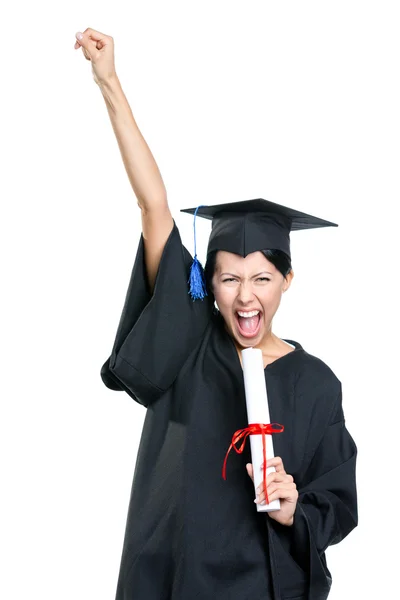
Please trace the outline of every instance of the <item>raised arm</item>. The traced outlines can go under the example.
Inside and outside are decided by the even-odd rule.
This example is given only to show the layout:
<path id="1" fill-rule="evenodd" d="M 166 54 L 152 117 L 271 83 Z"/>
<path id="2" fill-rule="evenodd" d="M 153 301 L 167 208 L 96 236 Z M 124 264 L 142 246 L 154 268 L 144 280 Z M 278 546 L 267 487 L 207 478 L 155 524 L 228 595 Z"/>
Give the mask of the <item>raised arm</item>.
<path id="1" fill-rule="evenodd" d="M 102 366 L 100 374 L 105 386 L 116 391 L 124 391 L 136 401 L 147 407 L 162 397 L 173 384 L 186 361 L 201 339 L 209 324 L 213 307 L 213 301 L 211 295 L 200 302 L 193 302 L 188 289 L 188 275 L 192 258 L 182 243 L 179 232 L 173 221 L 168 205 L 165 187 L 156 163 L 136 123 L 115 71 L 112 38 L 88 28 L 82 35 L 76 34 L 77 41 L 74 48 L 82 48 L 84 55 L 92 64 L 93 76 L 103 95 L 127 173 L 141 211 L 143 235 L 140 239 L 111 353 Z"/>
<path id="2" fill-rule="evenodd" d="M 145 261 L 150 290 L 153 291 L 162 252 L 173 227 L 173 219 L 168 205 L 166 189 L 156 162 L 134 118 L 130 106 L 124 93 L 114 67 L 114 47 L 113 38 L 88 28 L 83 33 L 83 38 L 77 41 L 78 48 L 80 44 L 86 58 L 92 62 L 92 69 L 95 81 L 102 92 L 127 174 L 141 211 L 142 227 L 144 241 Z"/>
<path id="3" fill-rule="evenodd" d="M 144 242 L 146 268 L 151 291 L 153 291 L 159 264 L 165 244 L 173 228 L 173 219 L 168 205 L 166 189 L 156 162 L 149 147 L 139 129 L 118 78 L 116 74 L 108 80 L 100 84 L 100 89 L 104 97 L 112 125 L 120 150 L 123 162 L 130 182 L 137 199 L 138 205 L 141 210 L 142 226 Z"/>

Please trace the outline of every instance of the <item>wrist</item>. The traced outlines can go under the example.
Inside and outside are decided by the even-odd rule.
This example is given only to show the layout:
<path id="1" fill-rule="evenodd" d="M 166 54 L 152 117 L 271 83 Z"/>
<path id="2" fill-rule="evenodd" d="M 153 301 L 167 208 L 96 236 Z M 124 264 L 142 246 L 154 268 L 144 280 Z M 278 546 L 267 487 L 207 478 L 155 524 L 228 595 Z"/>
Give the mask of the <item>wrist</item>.
<path id="1" fill-rule="evenodd" d="M 289 520 L 289 521 L 285 523 L 286 526 L 291 527 L 293 525 L 294 521 L 294 516 L 292 516 Z"/>
<path id="2" fill-rule="evenodd" d="M 110 91 L 114 90 L 119 87 L 120 87 L 120 83 L 118 77 L 116 73 L 113 74 L 109 76 L 108 75 L 105 79 L 99 80 L 99 81 L 98 85 L 102 92 L 103 91 Z"/>

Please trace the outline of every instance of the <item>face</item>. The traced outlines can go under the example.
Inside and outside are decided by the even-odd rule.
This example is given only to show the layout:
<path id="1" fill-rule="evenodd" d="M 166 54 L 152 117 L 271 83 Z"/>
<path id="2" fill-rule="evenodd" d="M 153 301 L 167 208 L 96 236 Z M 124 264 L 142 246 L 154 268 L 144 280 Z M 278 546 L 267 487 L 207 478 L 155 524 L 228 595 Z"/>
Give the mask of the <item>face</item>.
<path id="1" fill-rule="evenodd" d="M 270 334 L 271 330 L 272 320 L 280 304 L 282 293 L 287 290 L 293 277 L 293 270 L 285 278 L 273 264 L 260 252 L 251 253 L 244 258 L 231 252 L 218 251 L 216 259 L 216 267 L 212 282 L 215 299 L 228 331 L 240 348 L 252 347 L 262 345 Z"/>

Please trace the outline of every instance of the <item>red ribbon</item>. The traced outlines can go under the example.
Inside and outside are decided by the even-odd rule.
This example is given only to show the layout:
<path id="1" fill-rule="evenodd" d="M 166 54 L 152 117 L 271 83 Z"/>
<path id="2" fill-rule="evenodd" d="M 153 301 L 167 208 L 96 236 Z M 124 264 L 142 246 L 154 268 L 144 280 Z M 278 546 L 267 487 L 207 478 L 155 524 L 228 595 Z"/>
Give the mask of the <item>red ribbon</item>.
<path id="1" fill-rule="evenodd" d="M 239 454 L 243 453 L 245 444 L 248 436 L 251 435 L 262 434 L 263 452 L 263 479 L 265 494 L 265 501 L 267 505 L 269 503 L 267 491 L 266 478 L 266 464 L 267 460 L 266 453 L 266 440 L 265 435 L 267 435 L 284 432 L 284 426 L 277 423 L 267 424 L 255 423 L 257 424 L 250 424 L 245 428 L 236 431 L 232 438 L 232 442 L 226 454 L 223 466 L 222 473 L 224 480 L 226 480 L 226 467 L 228 456 L 232 448 Z M 242 444 L 239 448 L 235 445 L 243 438 Z"/>

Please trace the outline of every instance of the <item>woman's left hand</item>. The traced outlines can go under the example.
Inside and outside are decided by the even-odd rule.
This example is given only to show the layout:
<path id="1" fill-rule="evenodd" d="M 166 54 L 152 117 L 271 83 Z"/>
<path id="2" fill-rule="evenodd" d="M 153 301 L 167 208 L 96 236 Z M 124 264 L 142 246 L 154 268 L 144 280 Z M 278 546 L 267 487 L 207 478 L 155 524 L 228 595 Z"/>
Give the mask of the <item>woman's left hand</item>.
<path id="1" fill-rule="evenodd" d="M 297 505 L 298 493 L 297 488 L 292 476 L 286 473 L 281 457 L 275 457 L 267 460 L 267 468 L 274 466 L 276 471 L 269 474 L 266 479 L 268 496 L 269 502 L 278 498 L 280 499 L 280 510 L 268 512 L 269 517 L 284 525 L 289 526 L 293 524 L 294 517 L 293 516 Z M 258 504 L 266 500 L 263 480 L 256 491 L 257 496 L 256 500 Z M 254 482 L 253 464 L 249 463 L 246 466 L 247 471 L 253 482 Z"/>

